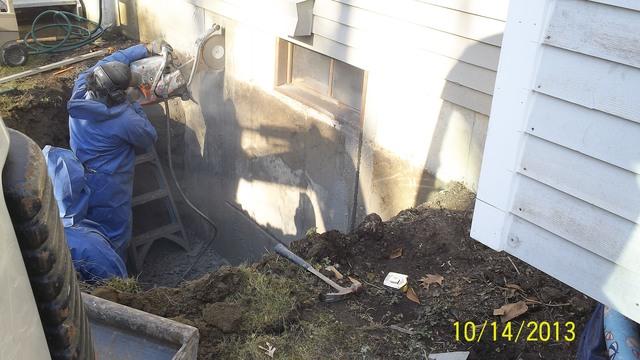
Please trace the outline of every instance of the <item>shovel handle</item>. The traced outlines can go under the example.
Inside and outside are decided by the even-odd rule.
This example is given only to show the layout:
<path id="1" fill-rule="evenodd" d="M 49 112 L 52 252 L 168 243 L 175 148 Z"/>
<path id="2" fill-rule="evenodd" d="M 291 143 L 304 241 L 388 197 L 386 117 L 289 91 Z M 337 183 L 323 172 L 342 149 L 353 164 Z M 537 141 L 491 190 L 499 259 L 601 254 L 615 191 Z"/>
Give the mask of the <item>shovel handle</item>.
<path id="1" fill-rule="evenodd" d="M 281 244 L 277 244 L 274 248 L 274 251 L 280 255 L 286 258 L 295 264 L 300 266 L 304 268 L 305 269 L 309 269 L 311 266 L 304 260 L 289 250 L 288 248 Z"/>

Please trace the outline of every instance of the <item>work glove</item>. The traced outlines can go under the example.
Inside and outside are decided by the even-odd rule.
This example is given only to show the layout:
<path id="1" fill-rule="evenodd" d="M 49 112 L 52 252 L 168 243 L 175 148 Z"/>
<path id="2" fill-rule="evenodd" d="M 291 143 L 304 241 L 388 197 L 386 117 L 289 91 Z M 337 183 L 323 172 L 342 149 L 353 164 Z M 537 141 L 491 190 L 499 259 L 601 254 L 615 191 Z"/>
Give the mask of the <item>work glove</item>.
<path id="1" fill-rule="evenodd" d="M 173 48 L 165 41 L 161 39 L 157 39 L 146 45 L 147 49 L 150 54 L 161 54 L 162 50 L 166 48 L 168 52 L 173 52 Z"/>

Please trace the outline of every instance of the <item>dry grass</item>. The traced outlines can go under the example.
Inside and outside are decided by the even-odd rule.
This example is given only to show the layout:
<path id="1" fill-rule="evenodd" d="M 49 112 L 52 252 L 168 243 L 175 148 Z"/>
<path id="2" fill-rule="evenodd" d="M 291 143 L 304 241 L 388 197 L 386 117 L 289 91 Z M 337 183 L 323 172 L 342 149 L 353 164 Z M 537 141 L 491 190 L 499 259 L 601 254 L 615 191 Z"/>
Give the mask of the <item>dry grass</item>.
<path id="1" fill-rule="evenodd" d="M 243 305 L 244 310 L 242 332 L 225 338 L 218 346 L 217 352 L 222 359 L 263 359 L 268 358 L 264 353 L 268 343 L 276 348 L 273 358 L 284 359 L 324 359 L 328 353 L 335 358 L 360 358 L 362 339 L 356 339 L 361 335 L 344 324 L 336 320 L 332 314 L 324 312 L 315 314 L 305 312 L 306 305 L 315 302 L 316 292 L 309 277 L 301 270 L 291 277 L 258 271 L 252 267 L 240 267 L 247 280 L 245 287 L 225 301 Z"/>
<path id="2" fill-rule="evenodd" d="M 127 293 L 137 293 L 142 290 L 138 281 L 138 277 L 121 278 L 115 277 L 105 281 L 100 285 L 122 292 Z"/>
<path id="3" fill-rule="evenodd" d="M 242 289 L 238 289 L 238 293 L 235 294 L 227 301 L 239 304 L 247 309 L 244 315 L 243 328 L 254 331 L 264 329 L 270 327 L 284 327 L 288 319 L 298 306 L 298 298 L 293 294 L 299 285 L 292 280 L 286 278 L 266 275 L 249 267 L 241 267 L 241 272 L 247 277 L 247 285 Z"/>
<path id="4" fill-rule="evenodd" d="M 274 358 L 281 359 L 325 359 L 329 353 L 332 358 L 343 359 L 362 358 L 368 350 L 362 346 L 362 339 L 358 338 L 357 332 L 353 332 L 335 319 L 332 315 L 324 313 L 315 315 L 309 320 L 301 321 L 285 329 L 282 333 L 274 334 L 257 332 L 247 336 L 227 338 L 220 345 L 220 357 L 227 359 L 267 359 L 264 349 L 268 343 L 275 348 Z"/>
<path id="5" fill-rule="evenodd" d="M 119 292 L 128 293 L 138 293 L 142 291 L 140 284 L 137 277 L 121 278 L 115 277 L 110 279 L 101 281 L 96 283 L 89 284 L 81 281 L 80 283 L 80 287 L 82 291 L 87 293 L 91 293 L 97 288 L 108 288 Z"/>

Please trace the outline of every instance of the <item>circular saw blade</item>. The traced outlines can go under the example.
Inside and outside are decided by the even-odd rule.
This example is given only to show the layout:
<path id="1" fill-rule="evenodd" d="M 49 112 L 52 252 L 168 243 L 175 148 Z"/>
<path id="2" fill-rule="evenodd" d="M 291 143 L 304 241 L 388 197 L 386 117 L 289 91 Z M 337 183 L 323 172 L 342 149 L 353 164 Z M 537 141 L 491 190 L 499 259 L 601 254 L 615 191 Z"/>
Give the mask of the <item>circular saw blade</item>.
<path id="1" fill-rule="evenodd" d="M 213 36 L 206 41 L 203 47 L 202 53 L 205 64 L 212 69 L 217 70 L 223 70 L 225 66 L 225 59 L 226 51 L 224 37 L 223 35 L 217 35 Z"/>

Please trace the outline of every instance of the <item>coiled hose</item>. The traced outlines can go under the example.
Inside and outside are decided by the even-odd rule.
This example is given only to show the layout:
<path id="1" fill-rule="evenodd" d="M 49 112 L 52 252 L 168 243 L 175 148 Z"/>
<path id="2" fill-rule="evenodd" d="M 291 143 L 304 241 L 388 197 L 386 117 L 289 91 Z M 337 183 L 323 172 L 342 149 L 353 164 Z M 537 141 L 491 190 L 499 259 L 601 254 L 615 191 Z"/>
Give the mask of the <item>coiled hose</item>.
<path id="1" fill-rule="evenodd" d="M 178 191 L 185 202 L 192 210 L 207 222 L 211 226 L 213 233 L 207 244 L 202 248 L 197 256 L 188 268 L 182 275 L 178 281 L 178 284 L 183 281 L 201 259 L 207 251 L 212 245 L 218 233 L 218 229 L 215 223 L 195 205 L 190 200 L 184 192 L 179 183 L 173 167 L 172 156 L 170 112 L 168 100 L 165 99 L 164 102 L 166 123 L 167 139 L 167 155 L 170 173 L 173 181 Z"/>
<path id="2" fill-rule="evenodd" d="M 92 43 L 103 35 L 106 29 L 102 28 L 102 5 L 103 1 L 99 0 L 99 19 L 97 23 L 86 18 L 66 11 L 52 10 L 47 10 L 39 14 L 34 20 L 32 24 L 31 29 L 24 37 L 24 44 L 29 50 L 29 54 L 59 53 L 76 49 L 88 44 Z M 44 43 L 39 39 L 38 34 L 45 30 L 58 29 L 64 32 L 62 39 L 53 43 Z M 50 15 L 55 23 L 51 24 L 40 25 L 41 21 L 49 17 Z M 92 24 L 96 27 L 91 31 L 86 27 L 79 25 L 78 23 Z"/>

